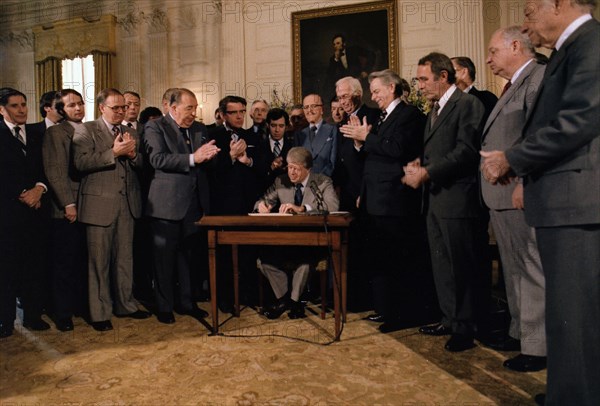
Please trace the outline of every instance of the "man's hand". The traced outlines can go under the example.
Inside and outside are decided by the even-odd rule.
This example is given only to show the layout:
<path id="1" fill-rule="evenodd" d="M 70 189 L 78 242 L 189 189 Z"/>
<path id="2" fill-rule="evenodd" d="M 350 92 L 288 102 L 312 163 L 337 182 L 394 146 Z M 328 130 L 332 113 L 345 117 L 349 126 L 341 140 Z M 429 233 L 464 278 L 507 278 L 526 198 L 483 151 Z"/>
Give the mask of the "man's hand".
<path id="1" fill-rule="evenodd" d="M 64 217 L 71 223 L 75 222 L 77 218 L 77 211 L 76 206 L 72 205 L 74 206 L 69 206 L 65 207 L 64 211 L 65 211 Z"/>
<path id="2" fill-rule="evenodd" d="M 350 116 L 349 121 L 345 126 L 340 127 L 340 131 L 345 137 L 353 139 L 357 141 L 364 142 L 368 134 L 371 129 L 371 125 L 368 125 L 366 117 L 363 117 L 363 121 L 361 125 L 360 119 L 356 116 Z"/>
<path id="3" fill-rule="evenodd" d="M 258 205 L 258 212 L 261 213 L 270 213 L 273 207 L 272 205 L 266 204 L 268 203 L 264 201 L 260 201 Z"/>
<path id="4" fill-rule="evenodd" d="M 504 151 L 488 151 L 490 152 L 480 151 L 480 154 L 484 159 L 481 165 L 481 171 L 484 179 L 491 184 L 507 184 L 511 182 L 508 176 L 510 169 L 510 165 L 506 158 Z"/>
<path id="5" fill-rule="evenodd" d="M 217 155 L 220 150 L 215 144 L 215 140 L 212 140 L 204 144 L 194 152 L 193 157 L 195 163 L 198 164 L 213 159 Z"/>
<path id="6" fill-rule="evenodd" d="M 524 190 L 523 185 L 522 183 L 518 183 L 515 188 L 512 194 L 512 203 L 514 208 L 517 209 L 523 210 L 524 208 Z"/>
<path id="7" fill-rule="evenodd" d="M 24 204 L 31 208 L 38 209 L 41 205 L 41 197 L 44 190 L 42 186 L 37 185 L 31 189 L 25 190 L 21 193 L 19 197 L 19 201 Z"/>
<path id="8" fill-rule="evenodd" d="M 134 158 L 136 155 L 136 141 L 132 138 L 128 132 L 127 132 L 120 136 L 115 138 L 113 146 L 113 151 L 114 157 L 127 156 L 125 157 Z"/>
<path id="9" fill-rule="evenodd" d="M 413 161 L 409 162 L 404 168 L 405 176 L 401 180 L 402 183 L 407 185 L 415 189 L 419 188 L 423 184 L 429 180 L 429 175 L 426 169 L 421 166 L 420 159 L 418 158 Z"/>
<path id="10" fill-rule="evenodd" d="M 245 153 L 247 146 L 246 142 L 242 139 L 238 139 L 237 141 L 231 140 L 230 145 L 230 156 L 233 162 L 236 159 L 240 156 Z"/>
<path id="11" fill-rule="evenodd" d="M 286 204 L 282 204 L 279 209 L 279 213 L 301 213 L 305 212 L 305 207 L 303 206 L 297 206 L 293 204 L 287 203 Z"/>
<path id="12" fill-rule="evenodd" d="M 279 156 L 273 160 L 271 164 L 271 170 L 274 170 L 282 167 L 283 165 L 283 158 L 280 156 Z"/>

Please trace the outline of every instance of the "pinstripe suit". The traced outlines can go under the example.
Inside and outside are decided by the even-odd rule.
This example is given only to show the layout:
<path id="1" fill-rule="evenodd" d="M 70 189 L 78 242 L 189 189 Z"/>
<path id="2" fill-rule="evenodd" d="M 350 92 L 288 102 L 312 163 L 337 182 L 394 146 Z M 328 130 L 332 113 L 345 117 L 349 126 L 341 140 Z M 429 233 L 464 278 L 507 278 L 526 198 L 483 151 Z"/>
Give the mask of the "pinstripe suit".
<path id="1" fill-rule="evenodd" d="M 132 295 L 132 249 L 134 225 L 135 220 L 141 216 L 141 198 L 140 187 L 137 171 L 142 167 L 142 155 L 138 154 L 132 159 L 121 157 L 115 158 L 112 150 L 114 137 L 102 117 L 97 120 L 85 123 L 76 129 L 73 139 L 75 166 L 83 175 L 80 189 L 78 207 L 80 221 L 87 224 L 87 229 L 89 264 L 89 293 L 90 317 L 93 322 L 109 320 L 114 308 L 115 314 L 128 314 L 137 311 L 137 304 Z M 137 141 L 137 134 L 134 129 L 119 125 L 122 133 L 129 132 Z M 115 297 L 111 298 L 111 279 L 117 285 L 112 287 Z"/>
<path id="2" fill-rule="evenodd" d="M 482 179 L 481 184 L 484 201 L 490 209 L 490 217 L 498 244 L 503 266 L 507 298 L 511 315 L 510 336 L 521 340 L 521 350 L 523 354 L 538 356 L 546 356 L 545 313 L 545 282 L 535 236 L 534 229 L 526 224 L 523 211 L 514 209 L 512 203 L 512 194 L 516 185 L 492 185 Z M 532 61 L 524 69 L 515 82 L 501 98 L 492 111 L 485 125 L 482 138 L 482 151 L 504 150 L 522 141 L 522 130 L 545 70 L 545 66 Z"/>

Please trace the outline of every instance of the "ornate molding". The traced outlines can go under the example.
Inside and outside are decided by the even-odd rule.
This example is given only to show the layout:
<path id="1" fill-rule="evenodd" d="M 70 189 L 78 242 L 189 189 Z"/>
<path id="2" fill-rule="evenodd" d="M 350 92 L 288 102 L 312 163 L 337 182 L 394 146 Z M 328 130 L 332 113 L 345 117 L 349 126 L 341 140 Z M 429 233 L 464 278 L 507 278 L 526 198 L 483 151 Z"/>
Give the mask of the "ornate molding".
<path id="1" fill-rule="evenodd" d="M 5 45 L 15 45 L 15 44 L 25 51 L 32 51 L 34 48 L 34 33 L 28 30 L 25 30 L 20 32 L 10 32 L 4 36 L 0 37 L 0 44 Z"/>
<path id="2" fill-rule="evenodd" d="M 115 32 L 116 18 L 111 15 L 104 15 L 98 21 L 88 22 L 81 18 L 60 21 L 56 23 L 50 28 L 45 28 L 42 26 L 37 26 L 32 29 L 35 37 L 35 54 L 34 58 L 36 62 L 40 62 L 50 58 L 55 58 L 62 59 L 67 58 L 71 59 L 80 56 L 87 55 L 94 51 L 115 54 L 116 50 Z"/>
<path id="3" fill-rule="evenodd" d="M 138 24 L 144 19 L 144 12 L 129 12 L 125 17 L 117 19 L 116 24 L 124 31 L 130 34 L 136 29 Z"/>
<path id="4" fill-rule="evenodd" d="M 150 33 L 157 33 L 164 32 L 168 31 L 168 21 L 166 12 L 161 9 L 155 8 L 150 15 L 146 15 L 142 12 L 141 14 L 144 21 L 148 24 Z"/>

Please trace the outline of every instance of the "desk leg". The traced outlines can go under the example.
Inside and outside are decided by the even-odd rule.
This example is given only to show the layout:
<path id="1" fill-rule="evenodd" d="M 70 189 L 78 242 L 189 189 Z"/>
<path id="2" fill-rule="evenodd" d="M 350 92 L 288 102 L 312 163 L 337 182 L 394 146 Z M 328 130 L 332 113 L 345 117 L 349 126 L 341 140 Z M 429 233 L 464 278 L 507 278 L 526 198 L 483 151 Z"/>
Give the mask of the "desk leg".
<path id="1" fill-rule="evenodd" d="M 239 262 L 238 249 L 238 245 L 232 245 L 232 255 L 233 273 L 234 295 L 234 302 L 235 316 L 240 317 L 239 291 Z"/>
<path id="2" fill-rule="evenodd" d="M 342 320 L 345 324 L 347 313 L 347 270 L 348 238 L 348 234 L 346 230 L 342 234 L 341 257 L 341 270 L 342 300 Z"/>
<path id="3" fill-rule="evenodd" d="M 208 248 L 209 270 L 209 280 L 211 296 L 212 327 L 212 333 L 213 335 L 218 333 L 218 321 L 217 298 L 217 286 L 216 263 L 216 230 L 208 230 Z"/>
<path id="4" fill-rule="evenodd" d="M 336 341 L 340 340 L 341 321 L 340 314 L 340 288 L 339 284 L 341 283 L 342 287 L 344 286 L 341 276 L 342 256 L 340 247 L 334 245 L 333 250 L 334 273 L 333 284 L 334 307 L 335 327 L 335 335 Z"/>

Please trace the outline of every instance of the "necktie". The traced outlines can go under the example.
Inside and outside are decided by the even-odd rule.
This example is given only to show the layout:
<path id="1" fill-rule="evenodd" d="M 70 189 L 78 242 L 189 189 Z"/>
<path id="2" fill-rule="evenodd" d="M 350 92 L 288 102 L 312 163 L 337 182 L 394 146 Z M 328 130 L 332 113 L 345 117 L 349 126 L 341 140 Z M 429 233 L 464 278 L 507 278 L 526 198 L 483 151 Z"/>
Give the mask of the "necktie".
<path id="1" fill-rule="evenodd" d="M 505 85 L 502 91 L 501 96 L 502 97 L 508 90 L 512 85 L 512 82 L 509 80 Z"/>
<path id="2" fill-rule="evenodd" d="M 26 150 L 25 145 L 26 147 L 26 142 L 21 133 L 21 127 L 19 126 L 15 126 L 14 128 L 15 136 L 21 143 L 22 144 L 22 148 L 21 148 L 24 155 L 26 155 Z"/>
<path id="3" fill-rule="evenodd" d="M 23 137 L 21 133 L 21 128 L 20 126 L 16 126 L 14 127 L 15 137 L 24 145 L 26 145 L 25 139 Z"/>
<path id="4" fill-rule="evenodd" d="M 387 115 L 387 110 L 382 110 L 378 121 L 377 125 L 378 129 L 384 121 Z"/>
<path id="5" fill-rule="evenodd" d="M 230 134 L 232 140 L 236 142 L 239 140 L 239 136 L 236 134 L 231 130 L 229 130 L 229 134 Z"/>
<path id="6" fill-rule="evenodd" d="M 294 205 L 299 206 L 301 206 L 303 198 L 302 187 L 304 186 L 300 183 L 299 183 L 295 185 L 294 204 Z"/>
<path id="7" fill-rule="evenodd" d="M 188 149 L 191 154 L 193 151 L 191 140 L 188 133 L 188 129 L 180 127 L 180 131 L 182 135 Z"/>
<path id="8" fill-rule="evenodd" d="M 309 135 L 309 139 L 311 145 L 313 143 L 316 136 L 317 128 L 316 126 L 311 126 L 310 128 Z"/>
<path id="9" fill-rule="evenodd" d="M 434 104 L 434 106 L 431 113 L 431 125 L 433 126 L 438 117 L 438 114 L 440 107 L 439 103 L 436 101 Z"/>
<path id="10" fill-rule="evenodd" d="M 281 153 L 281 149 L 280 144 L 278 140 L 276 140 L 274 144 L 273 151 L 274 156 L 277 158 Z"/>
<path id="11" fill-rule="evenodd" d="M 129 128 L 133 128 L 133 123 L 129 122 L 128 121 L 127 125 Z"/>
<path id="12" fill-rule="evenodd" d="M 120 133 L 121 135 L 120 127 L 116 125 L 114 126 L 113 126 L 112 130 L 115 138 L 119 137 Z"/>

